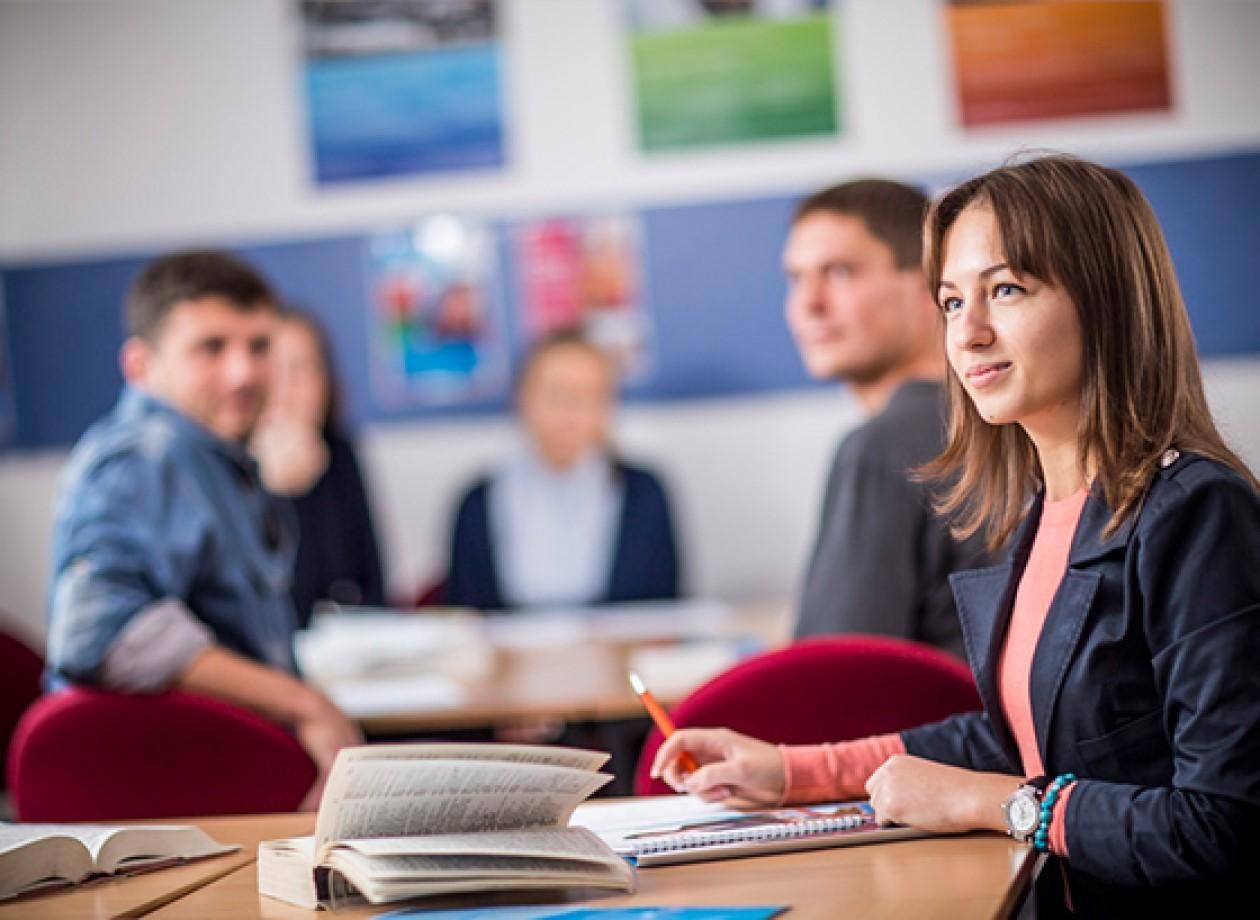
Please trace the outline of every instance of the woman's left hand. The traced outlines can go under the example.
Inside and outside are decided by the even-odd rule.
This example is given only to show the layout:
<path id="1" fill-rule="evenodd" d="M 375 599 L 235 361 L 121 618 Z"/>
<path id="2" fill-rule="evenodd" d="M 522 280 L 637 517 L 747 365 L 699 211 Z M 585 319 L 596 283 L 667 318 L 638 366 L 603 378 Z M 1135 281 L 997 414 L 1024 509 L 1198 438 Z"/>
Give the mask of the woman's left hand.
<path id="1" fill-rule="evenodd" d="M 873 773 L 865 786 L 879 822 L 903 824 L 930 831 L 955 832 L 984 829 L 1006 831 L 1001 804 L 1024 781 L 1018 776 L 977 772 L 901 753 L 890 758 Z"/>

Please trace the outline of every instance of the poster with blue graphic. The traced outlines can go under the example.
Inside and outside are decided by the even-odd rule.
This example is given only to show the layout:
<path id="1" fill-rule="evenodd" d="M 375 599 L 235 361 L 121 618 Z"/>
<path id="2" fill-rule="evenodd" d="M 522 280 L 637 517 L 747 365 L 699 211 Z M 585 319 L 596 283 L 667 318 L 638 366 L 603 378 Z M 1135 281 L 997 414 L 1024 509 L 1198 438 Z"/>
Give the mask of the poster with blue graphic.
<path id="1" fill-rule="evenodd" d="M 305 58 L 305 91 L 313 177 L 320 184 L 451 171 L 500 168 L 505 163 L 500 54 L 495 0 L 389 0 L 301 0 Z"/>
<path id="2" fill-rule="evenodd" d="M 492 237 L 483 224 L 446 215 L 425 218 L 402 230 L 377 234 L 367 242 L 367 270 L 373 397 L 383 409 L 454 404 L 503 395 L 507 391 L 508 365 L 501 305 L 496 293 Z"/>

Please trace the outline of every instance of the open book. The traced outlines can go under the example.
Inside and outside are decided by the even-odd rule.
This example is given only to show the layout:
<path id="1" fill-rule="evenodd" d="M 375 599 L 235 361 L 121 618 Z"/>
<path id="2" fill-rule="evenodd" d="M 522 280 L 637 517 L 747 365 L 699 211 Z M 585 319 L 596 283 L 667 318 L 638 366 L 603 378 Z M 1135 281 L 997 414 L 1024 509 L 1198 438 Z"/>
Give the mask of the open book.
<path id="1" fill-rule="evenodd" d="M 343 749 L 336 759 L 321 800 L 314 836 L 263 842 L 259 847 L 258 876 L 260 893 L 304 907 L 332 906 L 360 897 L 374 903 L 455 892 L 576 886 L 633 890 L 632 867 L 588 829 L 567 826 L 575 807 L 612 778 L 599 771 L 608 754 L 560 747 L 499 744 L 424 743 L 367 745 Z"/>
<path id="2" fill-rule="evenodd" d="M 147 870 L 176 862 L 235 851 L 240 847 L 220 845 L 197 827 L 181 825 L 154 825 L 114 826 L 0 823 L 0 900 L 52 887 L 79 883 L 93 876 Z"/>
<path id="3" fill-rule="evenodd" d="M 639 866 L 663 865 L 928 836 L 928 832 L 908 827 L 879 825 L 868 802 L 861 800 L 782 808 L 765 811 L 740 811 L 714 804 L 707 804 L 690 796 L 674 795 L 617 803 L 585 805 L 575 811 L 571 824 L 596 832 L 613 850 Z"/>

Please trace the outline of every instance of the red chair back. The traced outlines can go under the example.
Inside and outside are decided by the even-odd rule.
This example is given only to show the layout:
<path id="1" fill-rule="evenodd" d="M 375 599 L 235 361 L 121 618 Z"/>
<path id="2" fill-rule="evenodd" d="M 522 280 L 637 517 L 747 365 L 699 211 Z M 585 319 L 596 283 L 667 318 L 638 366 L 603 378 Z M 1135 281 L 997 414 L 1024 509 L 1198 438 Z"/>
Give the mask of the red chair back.
<path id="1" fill-rule="evenodd" d="M 131 695 L 75 688 L 43 697 L 26 712 L 15 733 L 8 763 L 10 795 L 19 820 L 53 822 L 158 818 L 293 811 L 316 778 L 316 767 L 295 739 L 281 727 L 252 712 L 213 698 L 177 691 L 154 695 Z"/>
<path id="2" fill-rule="evenodd" d="M 446 592 L 447 580 L 444 576 L 439 576 L 422 585 L 416 592 L 411 606 L 418 608 L 443 605 Z"/>
<path id="3" fill-rule="evenodd" d="M 749 735 L 782 744 L 810 744 L 848 740 L 905 729 L 982 707 L 969 668 L 949 654 L 925 644 L 890 637 L 846 635 L 808 639 L 741 661 L 696 689 L 677 705 L 671 714 L 678 727 L 727 727 Z M 647 737 L 636 768 L 635 794 L 658 795 L 673 792 L 663 781 L 649 778 L 651 762 L 664 739 L 654 727 Z"/>
<path id="4" fill-rule="evenodd" d="M 6 763 L 10 741 L 19 720 L 25 711 L 41 694 L 41 680 L 44 663 L 40 655 L 12 635 L 0 630 L 0 764 Z"/>

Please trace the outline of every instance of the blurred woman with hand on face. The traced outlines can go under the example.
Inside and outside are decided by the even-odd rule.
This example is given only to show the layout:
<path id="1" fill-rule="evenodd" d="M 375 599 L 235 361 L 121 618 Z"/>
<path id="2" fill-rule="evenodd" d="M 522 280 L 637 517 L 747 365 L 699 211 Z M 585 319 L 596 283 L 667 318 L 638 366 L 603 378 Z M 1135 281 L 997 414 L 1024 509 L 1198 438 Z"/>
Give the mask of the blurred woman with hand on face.
<path id="1" fill-rule="evenodd" d="M 1048 156 L 994 170 L 948 192 L 927 215 L 926 273 L 941 310 L 949 364 L 950 438 L 944 453 L 925 470 L 946 482 L 940 511 L 955 515 L 963 534 L 984 529 L 993 548 L 1011 547 L 1006 564 L 951 576 L 968 654 L 985 709 L 898 733 L 819 746 L 777 746 L 719 729 L 681 730 L 664 743 L 653 765 L 654 774 L 703 798 L 748 806 L 868 795 L 879 819 L 937 831 L 1002 830 L 1050 855 L 1036 885 L 1037 916 L 1208 916 L 1249 901 L 1260 832 L 1260 501 L 1257 479 L 1221 439 L 1207 406 L 1188 317 L 1162 232 L 1147 202 L 1129 178 L 1114 170 L 1066 156 Z M 685 749 L 702 765 L 693 774 L 681 774 L 677 757 Z"/>
<path id="2" fill-rule="evenodd" d="M 350 605 L 380 606 L 385 603 L 383 574 L 375 528 L 359 464 L 352 444 L 340 426 L 338 397 L 326 335 L 311 315 L 289 308 L 280 315 L 271 343 L 272 381 L 267 407 L 251 442 L 265 484 L 271 491 L 290 498 L 299 522 L 299 540 L 291 590 L 300 627 L 308 626 L 315 603 L 324 600 Z"/>

